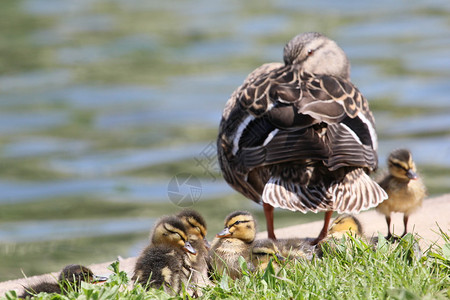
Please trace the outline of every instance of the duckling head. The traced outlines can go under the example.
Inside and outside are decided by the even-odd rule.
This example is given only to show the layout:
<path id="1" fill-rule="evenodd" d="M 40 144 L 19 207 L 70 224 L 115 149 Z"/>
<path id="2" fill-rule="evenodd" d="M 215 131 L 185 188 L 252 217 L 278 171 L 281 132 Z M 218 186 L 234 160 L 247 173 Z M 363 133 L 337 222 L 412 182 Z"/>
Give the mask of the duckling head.
<path id="1" fill-rule="evenodd" d="M 236 211 L 227 216 L 225 220 L 225 228 L 221 232 L 216 235 L 219 238 L 236 238 L 241 240 L 247 243 L 251 243 L 254 241 L 256 234 L 256 222 L 253 216 L 249 212 L 241 211 Z"/>
<path id="2" fill-rule="evenodd" d="M 298 35 L 286 44 L 284 51 L 284 61 L 286 65 L 299 65 L 302 70 L 311 73 L 321 75 L 329 75 L 341 77 L 347 79 L 350 77 L 350 64 L 347 57 L 342 49 L 332 40 L 316 32 L 306 32 Z"/>
<path id="3" fill-rule="evenodd" d="M 279 261 L 284 261 L 285 259 L 284 257 L 280 255 L 280 252 L 273 240 L 269 239 L 262 239 L 264 240 L 259 240 L 255 241 L 255 242 L 252 249 L 252 261 L 254 265 L 268 263 L 271 257 L 275 256 L 278 260 Z"/>
<path id="4" fill-rule="evenodd" d="M 198 240 L 202 239 L 204 242 L 206 248 L 209 249 L 210 245 L 206 237 L 207 231 L 207 227 L 206 223 L 204 219 L 196 210 L 186 209 L 177 214 L 177 216 L 183 223 L 186 229 L 189 236 L 195 236 Z"/>
<path id="5" fill-rule="evenodd" d="M 353 235 L 362 236 L 363 232 L 362 226 L 359 220 L 355 216 L 348 214 L 344 214 L 337 217 L 333 222 L 328 232 L 328 236 L 332 236 L 338 238 L 342 236 L 346 233 L 349 233 Z"/>
<path id="6" fill-rule="evenodd" d="M 192 246 L 188 241 L 188 237 L 186 229 L 181 220 L 173 216 L 168 216 L 170 217 L 165 217 L 160 220 L 155 227 L 152 234 L 151 241 L 153 245 L 167 245 L 180 248 L 187 252 L 192 254 L 196 254 L 196 252 Z"/>
<path id="7" fill-rule="evenodd" d="M 418 178 L 416 171 L 416 166 L 412 159 L 412 156 L 409 150 L 403 149 L 399 149 L 392 151 L 388 158 L 388 163 L 389 173 L 393 176 L 399 179 L 406 180 L 404 181 L 414 180 Z"/>
<path id="8" fill-rule="evenodd" d="M 81 284 L 82 281 L 93 283 L 96 282 L 103 282 L 107 280 L 107 277 L 98 276 L 93 273 L 90 269 L 84 266 L 75 264 L 71 264 L 64 267 L 59 276 L 59 281 L 61 282 L 65 281 L 74 284 Z"/>

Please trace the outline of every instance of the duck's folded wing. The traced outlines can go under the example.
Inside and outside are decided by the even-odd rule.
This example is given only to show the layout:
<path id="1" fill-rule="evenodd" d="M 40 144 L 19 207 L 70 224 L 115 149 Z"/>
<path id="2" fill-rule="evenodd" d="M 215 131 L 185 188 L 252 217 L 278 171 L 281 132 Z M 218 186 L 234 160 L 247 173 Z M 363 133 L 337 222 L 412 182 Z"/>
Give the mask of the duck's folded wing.
<path id="1" fill-rule="evenodd" d="M 377 165 L 376 146 L 376 136 L 373 117 L 368 108 L 367 101 L 350 82 L 330 76 L 314 76 L 307 74 L 300 75 L 291 68 L 285 67 L 276 70 L 242 86 L 241 90 L 237 95 L 238 103 L 249 113 L 240 124 L 234 138 L 233 153 L 236 157 L 236 162 L 247 168 L 300 160 L 322 160 L 332 170 L 345 166 L 357 166 L 375 169 Z"/>

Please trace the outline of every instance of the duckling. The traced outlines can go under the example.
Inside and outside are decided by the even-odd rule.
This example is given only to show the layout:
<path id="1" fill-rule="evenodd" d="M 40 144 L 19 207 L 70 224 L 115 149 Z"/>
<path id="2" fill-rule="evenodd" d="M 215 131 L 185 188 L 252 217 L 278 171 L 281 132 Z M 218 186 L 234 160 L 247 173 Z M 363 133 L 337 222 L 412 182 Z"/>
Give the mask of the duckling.
<path id="1" fill-rule="evenodd" d="M 359 220 L 353 215 L 348 214 L 344 214 L 337 217 L 332 223 L 329 229 L 327 237 L 329 238 L 331 237 L 337 239 L 339 239 L 346 234 L 350 234 L 354 236 L 363 237 L 363 228 Z"/>
<path id="2" fill-rule="evenodd" d="M 400 212 L 404 214 L 403 220 L 404 226 L 404 230 L 402 237 L 407 234 L 407 224 L 410 215 L 421 206 L 427 192 L 425 186 L 417 173 L 415 164 L 413 160 L 410 151 L 406 149 L 396 149 L 388 156 L 388 167 L 389 173 L 379 181 L 380 186 L 384 188 L 388 195 L 388 199 L 378 205 L 377 211 L 385 215 L 388 231 L 387 239 L 393 237 L 390 230 L 391 216 L 391 212 Z"/>
<path id="3" fill-rule="evenodd" d="M 377 168 L 377 137 L 374 118 L 369 108 L 368 102 L 350 80 L 350 64 L 343 50 L 332 40 L 317 32 L 309 32 L 295 36 L 284 48 L 284 63 L 268 63 L 254 70 L 233 93 L 225 106 L 220 124 L 217 145 L 219 162 L 224 178 L 230 186 L 248 198 L 263 205 L 267 226 L 268 237 L 274 239 L 273 211 L 275 207 L 306 213 L 325 211 L 324 226 L 312 244 L 316 244 L 326 236 L 332 212 L 354 213 L 374 207 L 387 198 L 385 191 L 368 174 Z"/>
<path id="4" fill-rule="evenodd" d="M 139 283 L 147 288 L 152 287 L 159 288 L 163 286 L 164 290 L 171 294 L 178 294 L 182 288 L 183 283 L 186 287 L 191 274 L 191 265 L 190 260 L 186 253 L 196 254 L 196 252 L 188 240 L 187 230 L 181 221 L 177 217 L 171 216 L 161 218 L 152 231 L 151 244 L 144 249 L 136 261 L 134 274 L 132 278 L 134 282 Z"/>
<path id="5" fill-rule="evenodd" d="M 276 240 L 276 244 L 280 251 L 281 255 L 287 259 L 301 259 L 312 260 L 316 251 L 316 246 L 311 244 L 308 239 L 296 238 L 290 238 L 286 239 L 282 239 Z"/>
<path id="6" fill-rule="evenodd" d="M 203 286 L 212 284 L 211 283 L 208 277 L 208 253 L 211 246 L 210 245 L 206 237 L 207 231 L 207 226 L 204 219 L 196 210 L 186 209 L 176 215 L 183 223 L 187 231 L 189 241 L 197 253 L 196 255 L 188 253 L 189 258 L 192 263 L 193 272 L 192 277 L 192 283 L 201 285 Z"/>
<path id="7" fill-rule="evenodd" d="M 377 242 L 377 237 L 368 238 L 363 235 L 363 228 L 360 221 L 354 215 L 348 214 L 344 214 L 335 218 L 330 226 L 327 236 L 319 243 L 316 251 L 317 257 L 321 258 L 324 254 L 324 251 L 331 253 L 336 250 L 338 245 L 346 244 L 349 248 L 352 242 L 348 239 L 348 235 L 363 240 L 366 244 L 371 246 L 374 250 Z"/>
<path id="8" fill-rule="evenodd" d="M 90 269 L 84 266 L 75 264 L 71 264 L 64 267 L 60 273 L 59 277 L 57 282 L 42 282 L 26 288 L 23 294 L 18 297 L 23 298 L 31 297 L 42 292 L 51 293 L 55 293 L 64 294 L 68 291 L 72 289 L 78 290 L 81 286 L 82 281 L 94 283 L 95 282 L 105 282 L 108 278 L 100 276 L 95 275 Z"/>
<path id="9" fill-rule="evenodd" d="M 213 241 L 210 252 L 211 266 L 221 274 L 222 274 L 225 269 L 231 278 L 239 278 L 241 275 L 241 269 L 239 263 L 239 257 L 242 256 L 248 263 L 249 270 L 255 270 L 251 262 L 251 251 L 256 235 L 256 222 L 254 218 L 249 212 L 241 211 L 237 211 L 228 215 L 225 220 L 225 228 L 219 233 L 218 233 Z"/>
<path id="10" fill-rule="evenodd" d="M 264 271 L 267 267 L 272 258 L 272 265 L 277 272 L 280 268 L 279 262 L 283 262 L 285 259 L 281 254 L 274 240 L 270 239 L 263 239 L 261 240 L 256 240 L 253 245 L 251 253 L 251 261 L 253 266 L 260 271 Z M 274 256 L 277 260 L 273 260 Z"/>

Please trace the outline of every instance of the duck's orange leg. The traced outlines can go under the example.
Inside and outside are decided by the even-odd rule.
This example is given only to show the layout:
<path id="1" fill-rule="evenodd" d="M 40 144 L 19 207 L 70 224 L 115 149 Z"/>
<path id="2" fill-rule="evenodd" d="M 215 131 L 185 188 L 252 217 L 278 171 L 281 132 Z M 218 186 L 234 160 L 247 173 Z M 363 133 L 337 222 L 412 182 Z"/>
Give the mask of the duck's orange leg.
<path id="1" fill-rule="evenodd" d="M 319 235 L 312 243 L 312 245 L 316 245 L 326 237 L 328 232 L 328 229 L 330 221 L 333 211 L 326 211 L 325 213 L 324 220 L 324 224 L 322 229 Z"/>
<path id="2" fill-rule="evenodd" d="M 268 238 L 275 240 L 276 240 L 276 238 L 274 232 L 274 221 L 273 223 L 274 214 L 273 216 L 274 207 L 269 204 L 265 203 L 263 203 L 264 212 L 266 220 L 266 224 L 267 228 Z"/>

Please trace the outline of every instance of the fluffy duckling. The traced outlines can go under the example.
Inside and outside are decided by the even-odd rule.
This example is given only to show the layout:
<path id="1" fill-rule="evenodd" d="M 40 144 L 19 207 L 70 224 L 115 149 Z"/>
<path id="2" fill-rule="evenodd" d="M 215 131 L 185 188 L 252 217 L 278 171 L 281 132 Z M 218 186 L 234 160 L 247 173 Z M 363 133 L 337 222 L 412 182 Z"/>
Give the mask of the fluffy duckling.
<path id="1" fill-rule="evenodd" d="M 321 256 L 323 255 L 320 245 L 316 246 L 312 246 L 309 241 L 309 239 L 293 238 L 285 239 L 277 240 L 276 242 L 281 253 L 284 257 L 289 258 L 312 260 L 314 255 Z M 355 216 L 348 214 L 343 214 L 334 219 L 328 231 L 326 238 L 322 240 L 320 244 L 322 244 L 331 240 L 340 240 L 345 234 L 350 233 L 353 235 L 361 237 L 363 236 L 363 231 L 361 223 Z"/>
<path id="2" fill-rule="evenodd" d="M 346 234 L 350 234 L 356 236 L 363 237 L 363 228 L 359 220 L 353 215 L 348 214 L 344 214 L 337 217 L 332 223 L 329 229 L 327 237 L 332 238 L 339 239 Z"/>
<path id="3" fill-rule="evenodd" d="M 267 267 L 272 258 L 272 260 L 272 264 L 277 272 L 280 267 L 278 263 L 284 261 L 285 259 L 281 254 L 274 240 L 270 239 L 263 239 L 261 240 L 256 240 L 253 245 L 251 253 L 251 261 L 253 266 L 260 271 L 264 271 Z M 276 257 L 276 260 L 273 260 L 274 257 Z"/>
<path id="4" fill-rule="evenodd" d="M 196 252 L 188 240 L 187 230 L 181 221 L 176 217 L 171 216 L 163 218 L 158 222 L 153 230 L 151 240 L 151 244 L 144 249 L 138 258 L 135 267 L 134 275 L 132 280 L 143 285 L 147 288 L 150 287 L 159 288 L 163 286 L 165 291 L 172 294 L 178 294 L 184 284 L 186 286 L 191 275 L 191 263 L 189 258 L 186 253 L 196 254 Z"/>
<path id="5" fill-rule="evenodd" d="M 51 293 L 65 293 L 72 289 L 76 290 L 80 288 L 82 281 L 94 283 L 95 282 L 104 282 L 109 278 L 95 275 L 90 269 L 84 266 L 75 264 L 71 264 L 64 267 L 61 272 L 58 278 L 58 282 L 42 282 L 26 288 L 23 294 L 18 297 L 23 298 L 31 297 L 42 292 Z"/>
<path id="6" fill-rule="evenodd" d="M 343 242 L 348 245 L 350 245 L 350 240 L 347 238 L 349 234 L 354 237 L 360 238 L 361 239 L 368 244 L 374 246 L 376 243 L 376 238 L 367 238 L 363 236 L 363 228 L 360 221 L 353 215 L 347 214 L 343 214 L 334 219 L 330 227 L 326 238 L 322 240 L 317 249 L 316 253 L 318 257 L 323 257 L 325 249 L 332 250 L 332 251 L 336 250 L 337 245 L 339 245 Z"/>
<path id="7" fill-rule="evenodd" d="M 273 212 L 275 206 L 303 213 L 326 211 L 323 227 L 314 245 L 326 236 L 332 212 L 354 213 L 374 207 L 387 198 L 386 192 L 367 174 L 377 168 L 377 138 L 374 118 L 369 108 L 368 102 L 350 80 L 350 64 L 344 52 L 335 42 L 319 33 L 311 32 L 297 35 L 284 48 L 284 63 L 268 63 L 254 70 L 232 94 L 225 107 L 219 129 L 217 144 L 219 162 L 225 180 L 236 190 L 255 202 L 263 204 L 267 225 L 268 237 L 274 239 Z"/>
<path id="8" fill-rule="evenodd" d="M 385 215 L 388 231 L 387 238 L 391 238 L 392 235 L 390 230 L 391 216 L 390 218 L 391 212 L 400 212 L 404 214 L 403 220 L 404 226 L 404 230 L 402 237 L 407 233 L 407 225 L 410 214 L 419 208 L 422 204 L 423 200 L 426 195 L 426 188 L 416 172 L 416 167 L 409 150 L 403 149 L 396 149 L 388 156 L 388 166 L 389 174 L 380 180 L 379 185 L 384 188 L 388 195 L 388 199 L 378 205 L 377 211 Z"/>
<path id="9" fill-rule="evenodd" d="M 239 263 L 239 257 L 241 256 L 248 262 L 250 271 L 254 269 L 251 263 L 251 251 L 256 235 L 256 222 L 254 218 L 249 212 L 241 211 L 236 211 L 227 216 L 225 220 L 225 227 L 221 232 L 217 234 L 212 244 L 212 247 L 210 252 L 211 266 L 221 274 L 222 274 L 225 269 L 231 278 L 239 278 L 241 275 L 241 269 Z"/>
<path id="10" fill-rule="evenodd" d="M 282 239 L 276 240 L 276 244 L 282 256 L 288 259 L 301 259 L 312 260 L 313 257 L 316 251 L 316 246 L 312 245 L 308 239 L 294 238 L 290 238 L 286 239 Z"/>
<path id="11" fill-rule="evenodd" d="M 198 254 L 195 255 L 188 253 L 188 255 L 192 264 L 193 271 L 191 283 L 202 285 L 209 285 L 210 281 L 208 275 L 208 253 L 211 246 L 210 245 L 206 237 L 207 231 L 207 226 L 204 219 L 196 210 L 186 209 L 175 215 L 183 222 L 188 234 L 188 240 Z"/>

